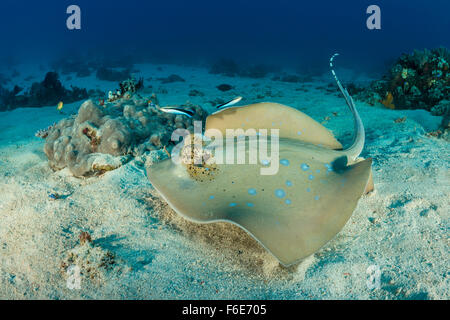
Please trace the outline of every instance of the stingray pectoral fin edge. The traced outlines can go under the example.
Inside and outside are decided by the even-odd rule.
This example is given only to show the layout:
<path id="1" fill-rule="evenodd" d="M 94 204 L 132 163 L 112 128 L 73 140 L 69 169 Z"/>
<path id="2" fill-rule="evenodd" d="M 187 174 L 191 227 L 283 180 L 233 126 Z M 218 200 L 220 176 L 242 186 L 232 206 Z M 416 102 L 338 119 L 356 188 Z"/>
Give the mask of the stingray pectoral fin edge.
<path id="1" fill-rule="evenodd" d="M 153 186 L 177 213 L 190 221 L 198 223 L 228 222 L 236 225 L 245 231 L 256 240 L 284 266 L 295 264 L 318 250 L 335 236 L 344 226 L 352 214 L 368 183 L 371 170 L 372 159 L 369 158 L 349 166 L 342 174 L 333 176 L 334 181 L 330 181 L 330 187 L 324 190 L 319 200 L 308 200 L 296 210 L 287 215 L 283 215 L 282 211 L 273 210 L 272 212 L 265 210 L 255 215 L 246 214 L 230 215 L 223 209 L 202 211 L 202 201 L 195 201 L 191 203 L 182 202 L 183 196 L 178 197 L 174 196 L 172 183 L 177 183 L 177 191 L 186 190 L 187 194 L 194 192 L 195 184 L 191 185 L 190 178 L 183 177 L 184 171 L 176 171 L 177 181 L 168 181 L 167 176 L 161 173 L 170 170 L 178 170 L 178 167 L 173 165 L 167 160 L 147 168 L 147 174 Z"/>
<path id="2" fill-rule="evenodd" d="M 255 231 L 251 223 L 240 223 L 240 225 L 251 234 L 256 239 L 285 266 L 289 266 L 298 262 L 314 253 L 332 239 L 345 225 L 354 211 L 368 183 L 371 170 L 372 159 L 369 158 L 365 160 L 352 165 L 338 178 L 338 182 L 337 189 L 330 189 L 329 194 L 324 193 L 319 200 L 312 202 L 317 205 L 312 207 L 305 204 L 308 209 L 297 211 L 292 217 L 280 218 L 277 225 L 268 225 L 265 229 L 259 226 Z M 332 192 L 336 192 L 333 196 Z"/>

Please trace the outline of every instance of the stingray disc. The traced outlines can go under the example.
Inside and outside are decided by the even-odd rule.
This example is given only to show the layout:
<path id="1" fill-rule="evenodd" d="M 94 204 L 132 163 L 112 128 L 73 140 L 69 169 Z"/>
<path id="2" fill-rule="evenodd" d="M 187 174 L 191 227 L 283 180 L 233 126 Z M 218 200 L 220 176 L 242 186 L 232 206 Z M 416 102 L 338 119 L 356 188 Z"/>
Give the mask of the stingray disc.
<path id="1" fill-rule="evenodd" d="M 171 158 L 147 167 L 147 174 L 152 184 L 174 210 L 189 220 L 201 223 L 224 221 L 236 224 L 247 232 L 258 241 L 284 265 L 290 265 L 315 252 L 339 232 L 352 214 L 367 184 L 371 167 L 371 158 L 348 166 L 341 152 L 291 139 L 279 139 L 279 158 L 276 163 L 269 163 L 262 157 L 258 157 L 256 163 L 236 164 L 211 164 L 187 165 L 183 163 L 175 164 Z M 259 152 L 259 144 L 255 146 L 247 140 L 245 144 L 246 158 L 250 159 L 251 155 Z M 274 165 L 279 167 L 275 175 L 261 175 L 261 169 Z M 225 153 L 225 144 L 217 146 L 212 150 L 214 155 Z"/>

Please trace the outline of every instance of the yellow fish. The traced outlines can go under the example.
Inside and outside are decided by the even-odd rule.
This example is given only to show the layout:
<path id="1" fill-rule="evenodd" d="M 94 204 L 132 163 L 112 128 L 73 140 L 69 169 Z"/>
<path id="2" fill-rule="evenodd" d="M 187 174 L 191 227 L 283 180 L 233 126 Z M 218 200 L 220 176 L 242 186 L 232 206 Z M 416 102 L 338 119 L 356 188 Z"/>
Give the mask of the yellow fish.
<path id="1" fill-rule="evenodd" d="M 63 102 L 61 101 L 60 101 L 57 106 L 57 110 L 62 110 L 63 106 Z"/>

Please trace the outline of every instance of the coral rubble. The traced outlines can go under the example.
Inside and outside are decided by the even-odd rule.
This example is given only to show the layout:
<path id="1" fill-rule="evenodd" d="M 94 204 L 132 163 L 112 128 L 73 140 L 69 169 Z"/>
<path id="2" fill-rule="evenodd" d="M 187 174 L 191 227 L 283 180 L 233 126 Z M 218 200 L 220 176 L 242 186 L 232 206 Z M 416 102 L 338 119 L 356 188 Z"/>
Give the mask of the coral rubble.
<path id="1" fill-rule="evenodd" d="M 97 52 L 93 53 L 85 52 L 74 52 L 70 51 L 60 56 L 55 60 L 51 62 L 52 69 L 64 75 L 74 74 L 77 77 L 86 77 L 96 72 L 98 79 L 110 81 L 121 81 L 130 77 L 130 73 L 134 66 L 133 61 L 133 57 L 129 56 L 114 55 L 114 56 L 100 54 Z"/>
<path id="2" fill-rule="evenodd" d="M 159 81 L 161 81 L 161 83 L 165 84 L 177 82 L 185 82 L 185 80 L 181 77 L 180 76 L 175 74 L 171 74 L 171 75 L 165 78 L 158 78 Z"/>
<path id="3" fill-rule="evenodd" d="M 77 77 L 86 77 L 90 75 L 94 69 L 92 65 L 88 62 L 86 57 L 82 57 L 74 55 L 67 55 L 56 60 L 51 63 L 51 67 L 55 70 L 59 72 L 64 75 L 67 75 L 71 73 L 75 73 Z"/>
<path id="4" fill-rule="evenodd" d="M 302 82 L 302 78 L 300 76 L 296 75 L 283 75 L 280 79 L 280 81 L 284 82 L 297 83 Z"/>
<path id="5" fill-rule="evenodd" d="M 216 88 L 221 91 L 223 92 L 228 91 L 234 88 L 231 85 L 227 84 L 221 84 L 216 87 Z"/>
<path id="6" fill-rule="evenodd" d="M 277 68 L 273 66 L 269 66 L 262 64 L 254 64 L 256 65 L 251 65 L 246 68 L 242 68 L 241 73 L 240 71 L 240 76 L 245 77 L 247 77 L 257 79 L 266 77 L 269 73 L 272 73 L 280 70 Z"/>
<path id="7" fill-rule="evenodd" d="M 263 64 L 239 65 L 232 59 L 220 59 L 214 63 L 210 66 L 209 73 L 214 74 L 219 74 L 232 77 L 237 76 L 258 79 L 266 77 L 270 73 L 279 72 L 280 68 L 275 66 L 271 66 Z"/>
<path id="8" fill-rule="evenodd" d="M 211 66 L 209 72 L 212 74 L 219 74 L 233 77 L 239 75 L 240 73 L 240 69 L 238 65 L 233 60 L 229 59 L 220 59 Z"/>
<path id="9" fill-rule="evenodd" d="M 60 268 L 61 273 L 63 274 L 67 281 L 79 279 L 81 285 L 81 279 L 85 280 L 93 281 L 94 284 L 101 284 L 107 276 L 109 271 L 120 267 L 118 265 L 117 260 L 121 261 L 121 259 L 116 257 L 114 253 L 107 249 L 95 244 L 92 240 L 90 234 L 86 232 L 82 232 L 79 237 L 80 243 L 72 249 L 67 251 L 61 263 Z"/>
<path id="10" fill-rule="evenodd" d="M 439 137 L 440 137 L 448 141 L 450 141 L 450 108 L 447 103 L 447 107 L 444 111 L 443 118 L 441 123 L 440 128 L 438 131 L 440 132 Z"/>
<path id="11" fill-rule="evenodd" d="M 119 89 L 115 91 L 109 91 L 108 96 L 108 102 L 112 102 L 122 98 L 130 98 L 132 94 L 143 88 L 144 84 L 143 79 L 141 77 L 137 83 L 134 78 L 130 79 L 126 80 L 119 83 Z"/>
<path id="12" fill-rule="evenodd" d="M 194 97 L 194 96 L 198 96 L 203 97 L 205 94 L 202 92 L 198 90 L 194 89 L 192 91 L 191 89 L 188 95 Z"/>
<path id="13" fill-rule="evenodd" d="M 113 81 L 115 82 L 124 80 L 130 78 L 131 74 L 131 69 L 116 70 L 112 68 L 105 67 L 101 67 L 97 70 L 96 75 L 97 79 L 107 81 Z"/>
<path id="14" fill-rule="evenodd" d="M 38 130 L 35 134 L 35 136 L 43 139 L 47 138 L 49 132 L 53 127 L 55 124 L 55 123 L 51 125 L 44 129 Z"/>

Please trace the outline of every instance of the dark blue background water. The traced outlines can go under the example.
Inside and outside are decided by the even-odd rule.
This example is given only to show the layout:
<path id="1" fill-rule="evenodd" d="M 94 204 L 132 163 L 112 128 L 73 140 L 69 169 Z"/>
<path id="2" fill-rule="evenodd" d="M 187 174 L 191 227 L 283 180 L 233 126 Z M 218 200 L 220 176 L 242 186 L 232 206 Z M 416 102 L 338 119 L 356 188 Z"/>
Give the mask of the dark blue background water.
<path id="1" fill-rule="evenodd" d="M 178 0 L 143 1 L 135 0 L 110 1 L 94 0 L 46 0 L 40 1 L 2 0 L 0 4 L 1 56 L 13 56 L 15 60 L 46 59 L 65 53 L 83 53 L 116 55 L 131 54 L 140 58 L 196 63 L 210 61 L 220 57 L 231 57 L 241 61 L 262 62 L 283 65 L 302 66 L 306 69 L 326 65 L 329 57 L 335 51 L 341 52 L 343 64 L 369 70 L 377 68 L 402 53 L 415 49 L 443 46 L 449 47 L 450 0 L 433 0 L 383 1 L 377 0 L 317 1 L 257 0 L 250 1 Z M 66 29 L 66 7 L 71 4 L 80 5 L 82 13 L 82 30 L 70 31 Z M 382 29 L 371 31 L 366 28 L 366 9 L 371 3 L 381 6 Z"/>

